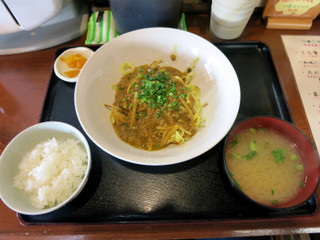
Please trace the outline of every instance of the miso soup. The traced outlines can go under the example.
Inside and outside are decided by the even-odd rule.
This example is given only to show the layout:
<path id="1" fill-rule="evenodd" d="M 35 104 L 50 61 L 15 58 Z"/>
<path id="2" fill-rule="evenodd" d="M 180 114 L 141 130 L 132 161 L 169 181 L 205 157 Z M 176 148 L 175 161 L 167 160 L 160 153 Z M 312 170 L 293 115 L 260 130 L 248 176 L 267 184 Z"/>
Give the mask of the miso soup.
<path id="1" fill-rule="evenodd" d="M 252 199 L 258 202 L 269 205 L 277 205 L 287 201 L 295 197 L 298 193 L 300 189 L 304 184 L 304 166 L 301 157 L 292 144 L 283 136 L 265 128 L 250 128 L 252 129 L 242 131 L 229 142 L 226 153 L 226 161 L 228 169 L 233 179 L 240 189 Z"/>

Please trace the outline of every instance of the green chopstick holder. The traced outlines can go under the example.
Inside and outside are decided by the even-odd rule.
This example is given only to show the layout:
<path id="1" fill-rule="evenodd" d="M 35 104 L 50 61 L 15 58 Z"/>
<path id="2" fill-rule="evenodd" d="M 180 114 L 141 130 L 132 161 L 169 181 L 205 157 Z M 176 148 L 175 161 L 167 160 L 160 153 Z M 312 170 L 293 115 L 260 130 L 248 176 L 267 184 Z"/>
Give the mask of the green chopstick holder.
<path id="1" fill-rule="evenodd" d="M 115 27 L 113 18 L 111 10 L 107 10 L 105 11 L 101 11 L 93 12 L 89 19 L 87 33 L 85 43 L 87 45 L 99 44 L 103 44 L 108 42 L 114 38 L 118 36 L 118 34 Z M 187 29 L 185 19 L 185 15 L 183 12 L 180 21 L 179 19 L 178 28 L 187 31 Z"/>
<path id="2" fill-rule="evenodd" d="M 108 11 L 104 11 L 94 12 L 91 16 L 88 23 L 88 27 L 87 34 L 85 42 L 85 44 L 89 45 L 92 44 L 101 44 L 105 43 L 118 36 L 118 34 L 114 26 L 114 23 L 111 11 L 107 10 Z"/>

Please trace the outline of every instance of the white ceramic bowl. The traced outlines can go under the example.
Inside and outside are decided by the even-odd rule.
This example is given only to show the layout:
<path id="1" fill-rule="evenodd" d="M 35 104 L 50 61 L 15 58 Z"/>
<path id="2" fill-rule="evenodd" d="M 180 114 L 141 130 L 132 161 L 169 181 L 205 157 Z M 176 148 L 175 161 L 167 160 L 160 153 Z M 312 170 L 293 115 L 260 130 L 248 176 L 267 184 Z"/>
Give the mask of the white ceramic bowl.
<path id="1" fill-rule="evenodd" d="M 79 75 L 78 75 L 75 77 L 71 78 L 66 75 L 65 72 L 72 70 L 74 69 L 68 67 L 68 66 L 65 62 L 61 60 L 61 57 L 67 58 L 68 56 L 73 55 L 78 53 L 83 55 L 84 57 L 88 59 L 93 55 L 94 51 L 88 48 L 84 47 L 75 47 L 66 50 L 57 57 L 54 63 L 54 71 L 57 76 L 58 77 L 62 80 L 66 81 L 67 82 L 76 82 L 78 79 Z M 80 72 L 82 70 L 81 68 Z"/>
<path id="2" fill-rule="evenodd" d="M 240 106 L 240 89 L 237 76 L 233 67 L 223 53 L 210 42 L 194 34 L 181 30 L 169 28 L 146 28 L 121 35 L 99 48 L 89 60 L 81 72 L 75 90 L 75 105 L 78 118 L 83 128 L 90 138 L 104 151 L 118 158 L 132 163 L 157 166 L 178 163 L 194 158 L 214 147 L 227 133 L 235 121 Z M 169 65 L 182 71 L 186 69 L 197 56 L 199 60 L 195 69 L 196 76 L 191 82 L 201 88 L 201 103 L 208 103 L 201 113 L 206 120 L 206 126 L 200 129 L 192 138 L 181 145 L 173 145 L 158 151 L 146 151 L 137 149 L 119 139 L 115 132 L 109 119 L 110 112 L 103 104 L 113 104 L 115 93 L 111 86 L 121 80 L 120 65 L 125 62 L 130 62 L 136 66 L 149 63 L 160 58 L 164 60 L 162 66 Z M 177 57 L 176 61 L 171 61 L 170 55 L 176 52 Z"/>
<path id="3" fill-rule="evenodd" d="M 15 137 L 7 146 L 4 150 L 0 158 L 0 196 L 2 200 L 8 207 L 17 212 L 29 215 L 36 215 L 51 212 L 60 208 L 76 197 L 81 191 L 85 185 L 88 179 L 91 166 L 91 154 L 89 146 L 86 139 L 79 130 L 68 124 L 60 122 L 44 122 L 32 126 L 24 130 Z M 47 140 L 55 136 L 57 140 L 64 140 L 68 138 L 74 138 L 80 140 L 86 150 L 88 158 L 88 163 L 84 178 L 74 193 L 63 202 L 53 207 L 49 208 L 40 209 L 33 207 L 27 195 L 21 190 L 13 186 L 14 178 L 18 172 L 18 166 L 25 155 L 28 152 L 39 142 Z"/>

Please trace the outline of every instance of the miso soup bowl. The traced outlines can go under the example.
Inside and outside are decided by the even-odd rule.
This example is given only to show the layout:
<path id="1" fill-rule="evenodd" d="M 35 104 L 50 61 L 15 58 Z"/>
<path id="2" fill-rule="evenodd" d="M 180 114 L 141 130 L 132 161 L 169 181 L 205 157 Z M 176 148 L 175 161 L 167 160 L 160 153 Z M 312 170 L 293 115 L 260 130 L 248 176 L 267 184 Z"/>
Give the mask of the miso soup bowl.
<path id="1" fill-rule="evenodd" d="M 309 139 L 304 134 L 304 133 L 291 123 L 273 116 L 257 116 L 246 119 L 239 122 L 234 125 L 226 136 L 223 155 L 224 160 L 224 171 L 233 188 L 237 192 L 250 202 L 262 207 L 273 210 L 282 210 L 296 208 L 302 205 L 314 195 L 319 183 L 319 155 Z M 305 170 L 304 179 L 305 183 L 299 190 L 298 194 L 294 197 L 286 202 L 280 203 L 275 205 L 271 203 L 270 204 L 266 204 L 259 202 L 252 198 L 242 191 L 241 186 L 233 177 L 233 173 L 230 172 L 227 165 L 227 148 L 234 137 L 241 132 L 246 130 L 250 131 L 250 128 L 265 128 L 285 137 L 295 148 L 302 159 L 304 166 L 304 172 Z"/>

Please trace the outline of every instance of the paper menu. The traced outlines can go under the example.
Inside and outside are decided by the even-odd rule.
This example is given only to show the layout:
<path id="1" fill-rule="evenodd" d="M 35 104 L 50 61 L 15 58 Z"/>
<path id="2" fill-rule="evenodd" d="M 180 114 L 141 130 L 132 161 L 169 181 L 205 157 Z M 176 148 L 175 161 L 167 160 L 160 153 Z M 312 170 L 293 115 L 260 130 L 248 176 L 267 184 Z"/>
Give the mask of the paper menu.
<path id="1" fill-rule="evenodd" d="M 295 78 L 305 111 L 318 152 L 320 152 L 320 36 L 299 36 L 283 35 L 282 38 Z"/>

